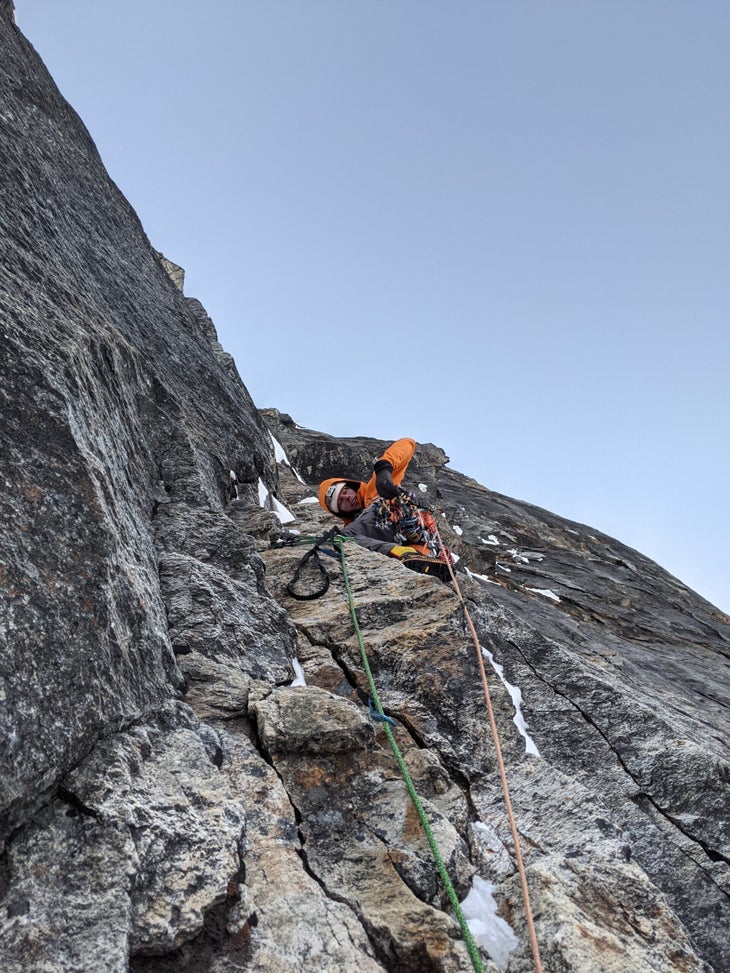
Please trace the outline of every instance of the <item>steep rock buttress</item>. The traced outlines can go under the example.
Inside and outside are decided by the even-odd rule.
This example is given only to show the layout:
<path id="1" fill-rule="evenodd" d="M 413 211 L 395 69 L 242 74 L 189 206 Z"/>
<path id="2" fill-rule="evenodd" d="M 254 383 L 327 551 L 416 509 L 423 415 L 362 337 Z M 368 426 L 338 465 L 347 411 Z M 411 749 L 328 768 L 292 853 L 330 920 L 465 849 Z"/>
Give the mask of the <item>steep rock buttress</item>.
<path id="1" fill-rule="evenodd" d="M 471 965 L 392 755 L 357 692 L 366 685 L 337 562 L 327 562 L 331 590 L 315 602 L 293 602 L 285 588 L 301 550 L 270 547 L 282 530 L 276 498 L 292 512 L 294 528 L 315 533 L 331 523 L 311 500 L 318 479 L 345 472 L 362 478 L 385 443 L 336 439 L 307 430 L 272 409 L 259 415 L 201 305 L 184 297 L 103 166 L 87 132 L 60 94 L 4 4 L 0 5 L 0 293 L 2 341 L 0 360 L 0 737 L 0 954 L 5 971 L 215 971 L 469 970 Z M 590 529 L 492 492 L 448 468 L 441 449 L 420 445 L 407 481 L 437 512 L 445 539 L 461 557 L 464 590 L 484 648 L 522 697 L 522 711 L 539 755 L 527 754 L 507 685 L 488 667 L 545 968 L 551 970 L 720 971 L 728 969 L 728 619 L 641 555 Z M 449 587 L 356 547 L 348 550 L 355 598 L 373 675 L 461 899 L 477 878 L 487 879 L 519 942 L 508 956 L 511 973 L 531 970 L 514 859 L 475 667 L 458 602 Z"/>

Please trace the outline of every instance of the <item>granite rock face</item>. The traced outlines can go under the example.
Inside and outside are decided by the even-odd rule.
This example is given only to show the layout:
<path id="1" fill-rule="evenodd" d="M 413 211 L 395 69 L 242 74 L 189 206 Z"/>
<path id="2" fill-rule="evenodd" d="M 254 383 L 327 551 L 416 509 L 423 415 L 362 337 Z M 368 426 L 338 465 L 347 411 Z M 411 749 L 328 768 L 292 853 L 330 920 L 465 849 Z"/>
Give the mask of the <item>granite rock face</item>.
<path id="1" fill-rule="evenodd" d="M 312 500 L 320 477 L 366 475 L 385 442 L 338 439 L 302 428 L 276 410 L 257 411 L 202 306 L 182 294 L 180 269 L 152 249 L 135 215 L 105 172 L 90 137 L 16 27 L 8 2 L 0 5 L 0 304 L 2 328 L 0 367 L 0 953 L 3 971 L 163 973 L 167 971 L 467 971 L 473 966 L 384 730 L 362 702 L 368 686 L 338 561 L 324 557 L 331 588 L 317 601 L 292 600 L 286 588 L 303 548 L 271 546 L 282 533 L 281 503 L 295 516 L 286 526 L 310 535 L 333 524 Z M 616 970 L 715 973 L 730 969 L 728 619 L 649 560 L 582 525 L 494 493 L 451 469 L 441 448 L 424 443 L 409 468 L 407 483 L 437 514 L 443 538 L 460 556 L 460 584 L 486 660 L 544 967 L 556 973 Z M 490 882 L 499 912 L 517 938 L 490 953 L 513 973 L 532 970 L 519 882 L 473 648 L 453 586 L 413 573 L 388 558 L 348 545 L 347 564 L 367 656 L 386 712 L 460 900 L 478 878 Z M 484 969 L 497 969 L 483 949 Z"/>
<path id="2" fill-rule="evenodd" d="M 429 445 L 418 450 L 407 483 L 440 513 L 441 537 L 459 554 L 468 574 L 460 581 L 483 646 L 502 667 L 506 681 L 521 688 L 524 711 L 541 759 L 524 756 L 525 742 L 508 721 L 513 707 L 499 677 L 492 692 L 501 697 L 505 751 L 516 764 L 510 770 L 531 861 L 539 846 L 550 860 L 561 854 L 572 869 L 594 857 L 627 874 L 638 865 L 643 880 L 675 915 L 668 924 L 684 925 L 703 956 L 719 970 L 730 962 L 723 925 L 727 922 L 729 885 L 728 723 L 729 619 L 646 558 L 589 528 L 494 493 L 443 466 L 432 471 L 439 451 Z M 429 602 L 421 596 L 405 604 L 418 603 L 419 632 L 414 631 L 408 607 L 391 607 L 387 626 L 379 619 L 367 647 L 376 661 L 383 698 L 421 744 L 437 751 L 451 773 L 468 777 L 470 799 L 482 815 L 499 800 L 493 784 L 493 761 L 474 689 L 477 668 L 460 654 L 467 646 L 456 606 L 429 611 Z M 361 478 L 387 443 L 368 440 L 341 442 L 299 427 L 275 410 L 264 410 L 266 420 L 292 465 L 314 481 L 333 470 L 329 453 L 350 464 L 345 473 Z M 358 598 L 365 620 L 387 600 L 372 578 L 376 560 L 367 566 Z M 329 624 L 321 618 L 312 637 L 327 644 Z M 450 598 L 448 587 L 432 585 L 427 598 Z M 298 621 L 306 603 L 291 612 L 308 636 L 310 623 Z M 662 967 L 654 957 L 647 969 L 674 968 L 669 960 Z M 643 968 L 627 954 L 623 968 Z M 358 551 L 348 557 L 372 561 L 373 555 Z M 409 577 L 398 577 L 400 599 Z M 339 656 L 356 669 L 353 655 Z"/>

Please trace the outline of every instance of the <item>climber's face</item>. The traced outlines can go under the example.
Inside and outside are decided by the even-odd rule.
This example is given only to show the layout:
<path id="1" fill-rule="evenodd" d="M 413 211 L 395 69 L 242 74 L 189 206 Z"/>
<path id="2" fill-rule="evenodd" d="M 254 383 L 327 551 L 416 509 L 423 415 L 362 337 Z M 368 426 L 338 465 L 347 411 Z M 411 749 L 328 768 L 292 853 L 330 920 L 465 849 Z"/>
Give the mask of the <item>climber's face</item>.
<path id="1" fill-rule="evenodd" d="M 337 503 L 339 511 L 346 513 L 359 509 L 359 503 L 356 491 L 346 485 L 340 492 Z"/>

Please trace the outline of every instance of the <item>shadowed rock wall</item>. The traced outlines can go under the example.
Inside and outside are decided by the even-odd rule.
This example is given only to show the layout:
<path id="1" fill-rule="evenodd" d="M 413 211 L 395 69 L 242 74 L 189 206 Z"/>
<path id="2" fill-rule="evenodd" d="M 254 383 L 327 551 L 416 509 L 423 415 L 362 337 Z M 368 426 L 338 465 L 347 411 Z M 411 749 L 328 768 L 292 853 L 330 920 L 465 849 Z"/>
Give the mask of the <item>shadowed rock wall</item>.
<path id="1" fill-rule="evenodd" d="M 270 548 L 281 531 L 272 496 L 289 505 L 297 530 L 319 532 L 331 521 L 311 500 L 316 481 L 327 475 L 365 476 L 384 443 L 337 439 L 302 428 L 272 409 L 259 416 L 201 304 L 183 296 L 104 168 L 88 134 L 14 24 L 6 2 L 0 5 L 0 470 L 0 953 L 3 971 L 55 971 L 460 971 L 472 968 L 386 740 L 357 695 L 367 685 L 337 565 L 327 561 L 332 587 L 318 602 L 293 602 L 285 588 L 302 550 Z M 489 670 L 545 967 L 553 971 L 720 971 L 728 969 L 728 619 L 650 561 L 591 529 L 499 495 L 448 468 L 441 449 L 420 445 L 407 481 L 438 512 L 443 535 L 472 574 L 461 581 L 483 645 L 522 694 L 524 715 L 541 756 L 526 753 L 508 688 Z M 511 973 L 531 970 L 512 849 L 473 655 L 458 601 L 450 588 L 357 547 L 347 553 L 370 666 L 461 899 L 476 876 L 492 881 L 499 907 L 520 940 L 509 961 Z M 292 467 L 276 463 L 269 430 L 284 447 Z M 297 657 L 307 685 L 291 686 Z"/>

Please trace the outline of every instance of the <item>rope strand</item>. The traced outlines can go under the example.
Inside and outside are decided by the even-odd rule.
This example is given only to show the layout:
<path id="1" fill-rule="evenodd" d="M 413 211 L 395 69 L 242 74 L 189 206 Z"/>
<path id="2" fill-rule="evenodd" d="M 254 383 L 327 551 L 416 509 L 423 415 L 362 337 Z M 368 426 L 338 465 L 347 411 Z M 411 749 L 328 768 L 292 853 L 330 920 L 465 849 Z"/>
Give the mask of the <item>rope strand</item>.
<path id="1" fill-rule="evenodd" d="M 383 726 L 412 801 L 416 809 L 438 870 L 460 927 L 476 973 L 483 973 L 483 966 L 476 946 L 465 919 L 426 815 L 388 721 L 383 711 L 370 667 L 356 613 L 345 557 L 345 542 L 348 538 L 337 534 L 332 541 L 338 551 L 353 625 L 359 644 L 362 660 L 375 710 L 383 720 Z M 517 827 L 511 800 L 503 756 L 479 639 L 453 568 L 453 562 L 447 554 L 444 558 L 473 640 L 503 794 L 515 855 L 525 910 L 528 935 L 536 973 L 542 973 L 542 965 L 530 902 L 527 880 Z M 447 552 L 440 535 L 437 524 L 433 518 L 429 526 L 441 552 Z M 300 537 L 288 541 L 298 545 L 317 539 L 320 543 L 324 538 Z"/>
<path id="2" fill-rule="evenodd" d="M 474 970 L 478 973 L 484 973 L 484 967 L 477 947 L 468 926 L 424 809 L 413 783 L 411 776 L 387 719 L 383 726 L 397 763 L 405 782 L 407 790 L 415 808 L 427 839 L 438 871 L 445 888 L 461 930 Z M 338 536 L 333 541 L 340 551 L 342 571 L 351 616 L 360 649 L 363 666 L 366 674 L 372 700 L 377 711 L 381 716 L 385 716 L 376 688 L 358 621 L 346 563 L 344 537 Z"/>
<path id="3" fill-rule="evenodd" d="M 481 648 L 476 630 L 452 566 L 449 562 L 449 570 L 457 596 L 462 606 L 468 626 L 474 642 L 480 675 L 495 751 L 507 814 L 514 847 L 525 909 L 528 932 L 536 973 L 542 973 L 542 965 L 531 908 L 526 875 L 515 818 L 512 806 L 496 721 L 494 715 Z M 441 547 L 443 547 L 437 525 L 436 532 Z"/>

